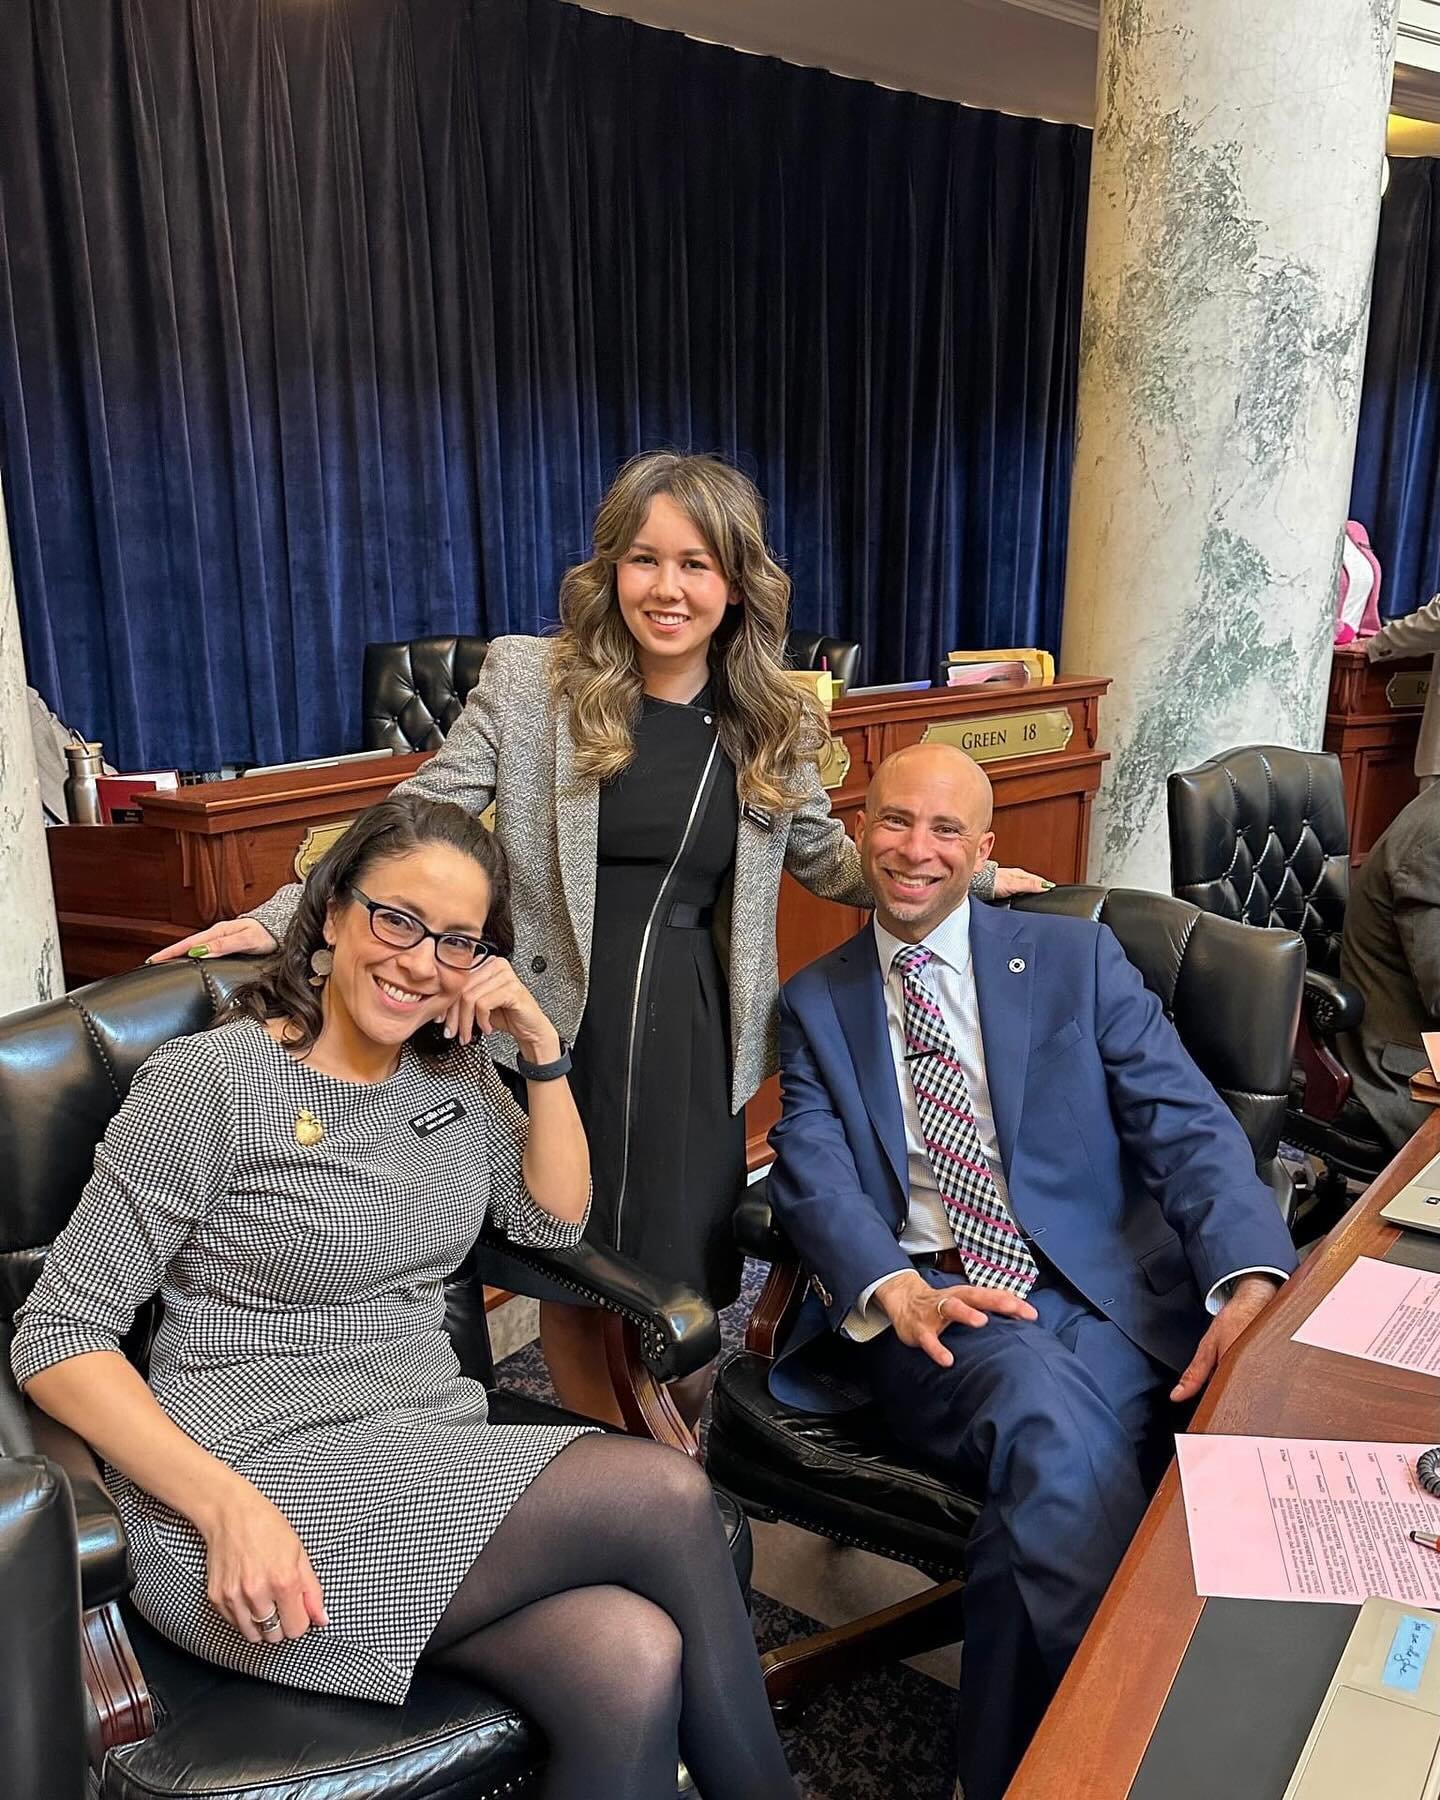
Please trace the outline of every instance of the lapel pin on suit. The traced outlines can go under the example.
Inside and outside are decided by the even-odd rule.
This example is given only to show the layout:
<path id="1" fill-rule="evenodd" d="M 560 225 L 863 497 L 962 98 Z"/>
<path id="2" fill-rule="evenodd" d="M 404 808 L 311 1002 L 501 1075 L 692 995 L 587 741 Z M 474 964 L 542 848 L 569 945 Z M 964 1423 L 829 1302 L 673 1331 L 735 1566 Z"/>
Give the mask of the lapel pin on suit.
<path id="1" fill-rule="evenodd" d="M 1014 957 L 1009 960 L 1008 967 L 1009 971 L 1016 974 L 1024 972 L 1026 964 L 1023 958 L 1018 957 Z"/>

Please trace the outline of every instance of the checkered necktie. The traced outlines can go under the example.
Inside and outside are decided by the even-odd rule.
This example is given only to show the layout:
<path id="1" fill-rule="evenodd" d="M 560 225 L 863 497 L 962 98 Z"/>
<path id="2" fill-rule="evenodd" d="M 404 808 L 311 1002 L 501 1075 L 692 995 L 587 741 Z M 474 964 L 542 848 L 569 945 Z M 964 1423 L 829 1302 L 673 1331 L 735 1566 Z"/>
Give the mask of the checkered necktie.
<path id="1" fill-rule="evenodd" d="M 935 958 L 925 946 L 906 946 L 893 959 L 902 974 L 906 1057 L 927 1153 L 962 1260 L 974 1285 L 1008 1290 L 1025 1297 L 1037 1277 L 1038 1267 L 998 1192 L 978 1135 L 968 1086 L 941 1011 L 924 973 Z"/>

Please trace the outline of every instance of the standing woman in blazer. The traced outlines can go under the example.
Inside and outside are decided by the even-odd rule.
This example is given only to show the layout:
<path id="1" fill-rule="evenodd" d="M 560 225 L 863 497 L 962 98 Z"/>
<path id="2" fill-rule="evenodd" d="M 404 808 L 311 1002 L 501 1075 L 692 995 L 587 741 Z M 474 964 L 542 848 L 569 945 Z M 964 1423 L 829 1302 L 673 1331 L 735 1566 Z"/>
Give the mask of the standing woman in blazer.
<path id="1" fill-rule="evenodd" d="M 730 1224 L 745 1175 L 744 1105 L 775 1065 L 776 921 L 780 875 L 787 870 L 817 895 L 856 907 L 871 904 L 855 848 L 831 812 L 815 761 L 825 730 L 816 705 L 782 668 L 791 584 L 766 547 L 761 498 L 744 474 L 712 456 L 643 454 L 623 466 L 597 512 L 591 558 L 564 575 L 557 636 L 497 638 L 462 714 L 438 753 L 399 789 L 483 811 L 491 802 L 512 875 L 516 967 L 572 1051 L 571 1084 L 590 1145 L 595 1196 L 588 1233 L 659 1275 L 692 1284 L 719 1310 L 737 1297 L 742 1264 Z M 619 1422 L 596 1312 L 555 1299 L 541 1303 L 541 1346 L 561 1401 L 573 1410 Z M 157 961 L 202 947 L 211 954 L 270 951 L 282 936 L 302 892 L 292 884 L 244 919 L 220 923 L 158 953 Z M 446 1026 L 463 1042 L 491 1021 L 467 992 L 452 1007 Z M 708 1388 L 708 1370 L 675 1397 L 693 1423 Z M 1003 871 L 1002 893 L 1042 884 L 1020 871 Z M 513 1066 L 516 1048 L 497 1035 L 491 1050 Z M 997 890 L 993 864 L 979 889 Z"/>

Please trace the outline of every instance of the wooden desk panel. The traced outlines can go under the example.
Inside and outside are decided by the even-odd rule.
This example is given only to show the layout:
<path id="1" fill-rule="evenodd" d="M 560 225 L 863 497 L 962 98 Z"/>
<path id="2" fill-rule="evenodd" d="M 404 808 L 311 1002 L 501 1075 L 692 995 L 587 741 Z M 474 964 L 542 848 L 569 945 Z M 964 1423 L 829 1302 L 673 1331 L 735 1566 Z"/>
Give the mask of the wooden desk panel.
<path id="1" fill-rule="evenodd" d="M 417 754 L 336 767 L 294 771 L 193 786 L 143 799 L 141 825 L 51 827 L 46 833 L 67 985 L 71 987 L 134 967 L 154 950 L 186 934 L 252 908 L 294 878 L 294 857 L 309 828 L 352 818 L 381 799 L 428 758 Z"/>
<path id="2" fill-rule="evenodd" d="M 1130 1788 L 1205 1602 L 1196 1595 L 1178 1474 L 1173 1462 L 1008 1792 L 1008 1800 L 1121 1800 Z M 1440 1440 L 1440 1380 L 1294 1344 L 1292 1334 L 1359 1255 L 1383 1257 L 1399 1233 L 1377 1217 L 1382 1206 L 1440 1150 L 1440 1116 L 1437 1112 L 1392 1162 L 1236 1345 L 1198 1407 L 1191 1430 L 1222 1433 L 1411 1442 Z"/>
<path id="3" fill-rule="evenodd" d="M 1423 707 L 1421 700 L 1399 707 L 1392 705 L 1387 691 L 1396 675 L 1408 677 L 1410 685 L 1429 678 L 1430 657 L 1369 663 L 1362 646 L 1352 645 L 1334 650 L 1323 743 L 1324 749 L 1338 755 L 1342 764 L 1353 868 L 1361 863 L 1388 824 L 1419 791 L 1413 765 Z"/>

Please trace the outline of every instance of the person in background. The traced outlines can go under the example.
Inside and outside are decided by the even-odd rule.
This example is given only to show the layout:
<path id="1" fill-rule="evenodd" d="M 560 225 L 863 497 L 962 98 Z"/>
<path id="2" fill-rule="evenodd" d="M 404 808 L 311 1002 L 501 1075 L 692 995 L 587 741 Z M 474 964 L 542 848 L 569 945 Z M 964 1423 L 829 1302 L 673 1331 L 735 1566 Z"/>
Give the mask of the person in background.
<path id="1" fill-rule="evenodd" d="M 470 812 L 410 793 L 365 812 L 315 868 L 278 951 L 208 1030 L 165 1044 L 139 1070 L 96 1155 L 95 1172 L 18 1317 L 11 1362 L 32 1400 L 90 1442 L 101 1456 L 127 1531 L 139 1611 L 188 1652 L 257 1679 L 399 1705 L 422 1658 L 500 1691 L 537 1723 L 548 1743 L 544 1800 L 673 1800 L 681 1754 L 711 1800 L 796 1800 L 763 1692 L 752 1633 L 713 1495 L 699 1466 L 671 1449 L 573 1426 L 490 1425 L 484 1385 L 463 1375 L 445 1327 L 445 1279 L 466 1257 L 487 1217 L 521 1245 L 577 1242 L 588 1206 L 589 1161 L 556 1030 L 505 956 L 511 940 L 504 853 Z M 527 1085 L 528 1123 L 480 1043 L 462 1047 L 439 1027 L 461 993 L 482 1029 L 506 1032 Z M 146 1382 L 120 1348 L 138 1309 L 158 1293 L 163 1307 Z"/>
<path id="2" fill-rule="evenodd" d="M 763 503 L 746 476 L 714 457 L 660 452 L 638 456 L 621 469 L 596 514 L 592 557 L 567 572 L 560 589 L 561 630 L 554 638 L 502 637 L 491 644 L 478 682 L 442 748 L 397 791 L 456 801 L 478 814 L 491 804 L 513 876 L 517 966 L 571 1050 L 573 1091 L 590 1143 L 595 1193 L 588 1234 L 658 1275 L 694 1286 L 718 1311 L 738 1295 L 742 1262 L 731 1227 L 745 1175 L 743 1106 L 774 1067 L 777 902 L 784 871 L 818 895 L 854 907 L 871 903 L 854 846 L 832 814 L 815 762 L 825 734 L 818 708 L 782 668 L 791 584 L 765 545 Z M 570 1409 L 618 1423 L 597 1312 L 571 1303 L 558 1287 L 541 1305 L 541 1343 L 559 1398 Z M 303 891 L 290 885 L 246 919 L 225 922 L 181 940 L 151 960 L 191 953 L 267 952 L 284 933 Z M 988 865 L 976 871 L 977 893 L 1004 895 L 1045 885 L 1037 877 Z M 676 1387 L 681 1410 L 693 1424 L 709 1387 L 709 1370 Z M 463 1044 L 476 1026 L 472 997 L 462 989 L 446 1022 Z M 512 1066 L 515 1048 L 500 1037 L 494 1051 Z"/>
<path id="3" fill-rule="evenodd" d="M 1415 754 L 1414 768 L 1422 790 L 1428 788 L 1440 774 L 1440 593 L 1407 615 L 1391 620 L 1365 642 L 1367 658 L 1373 662 L 1428 655 L 1432 657 L 1430 681 Z"/>
<path id="4" fill-rule="evenodd" d="M 1340 974 L 1364 996 L 1364 1014 L 1357 1030 L 1339 1035 L 1335 1044 L 1353 1085 L 1353 1097 L 1365 1108 L 1392 1150 L 1398 1151 L 1423 1122 L 1430 1109 L 1409 1097 L 1409 1079 L 1428 1064 L 1420 1033 L 1440 1029 L 1440 784 L 1432 781 L 1403 809 L 1374 845 L 1353 878 L 1342 934 Z"/>
<path id="5" fill-rule="evenodd" d="M 1288 1234 L 1240 1127 L 1199 1070 L 1109 929 L 1088 920 L 971 906 L 972 871 L 990 853 L 992 794 L 983 771 L 958 749 L 931 744 L 898 751 L 879 768 L 868 792 L 860 850 L 876 906 L 872 925 L 786 983 L 779 1008 L 783 1115 L 771 1135 L 770 1203 L 812 1275 L 812 1286 L 770 1378 L 779 1399 L 829 1413 L 870 1402 L 905 1446 L 985 1501 L 967 1547 L 959 1764 L 965 1800 L 999 1800 L 1131 1537 L 1169 1455 L 1177 1403 L 1190 1402 L 1296 1262 Z"/>

